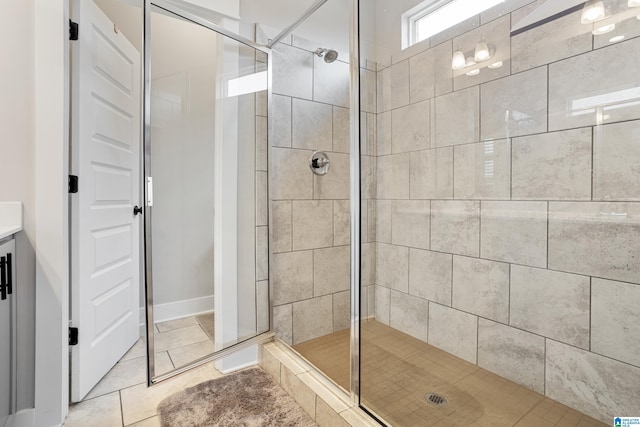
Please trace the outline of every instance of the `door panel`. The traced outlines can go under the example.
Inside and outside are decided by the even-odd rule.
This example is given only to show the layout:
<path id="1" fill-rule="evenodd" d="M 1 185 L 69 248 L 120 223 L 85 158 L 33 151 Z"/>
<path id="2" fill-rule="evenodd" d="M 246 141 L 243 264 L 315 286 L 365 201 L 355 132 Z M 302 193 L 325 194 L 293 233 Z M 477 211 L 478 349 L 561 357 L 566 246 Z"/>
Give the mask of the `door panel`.
<path id="1" fill-rule="evenodd" d="M 73 18 L 80 26 L 80 40 L 72 42 L 72 169 L 79 178 L 79 193 L 72 195 L 72 325 L 79 328 L 79 344 L 72 347 L 71 401 L 80 401 L 139 338 L 139 286 L 140 282 L 139 249 L 139 219 L 133 215 L 133 206 L 139 202 L 140 98 L 140 54 L 122 33 L 116 32 L 113 24 L 92 1 L 76 0 L 73 4 Z"/>

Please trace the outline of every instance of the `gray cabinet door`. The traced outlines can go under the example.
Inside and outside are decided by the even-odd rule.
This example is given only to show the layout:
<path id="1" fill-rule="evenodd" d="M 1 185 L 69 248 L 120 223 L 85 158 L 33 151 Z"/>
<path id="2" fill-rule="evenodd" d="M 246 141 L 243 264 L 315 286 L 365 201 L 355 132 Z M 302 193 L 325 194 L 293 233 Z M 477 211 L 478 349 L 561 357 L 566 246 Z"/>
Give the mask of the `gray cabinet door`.
<path id="1" fill-rule="evenodd" d="M 12 295 L 7 295 L 6 299 L 0 301 L 0 426 L 5 426 L 11 412 L 12 414 L 13 396 L 15 364 L 14 351 L 15 311 L 15 275 L 12 280 L 14 288 Z M 0 245 L 0 257 L 6 257 L 7 253 L 11 253 L 15 264 L 14 239 L 8 242 Z M 11 268 L 13 274 L 15 274 L 15 268 Z"/>

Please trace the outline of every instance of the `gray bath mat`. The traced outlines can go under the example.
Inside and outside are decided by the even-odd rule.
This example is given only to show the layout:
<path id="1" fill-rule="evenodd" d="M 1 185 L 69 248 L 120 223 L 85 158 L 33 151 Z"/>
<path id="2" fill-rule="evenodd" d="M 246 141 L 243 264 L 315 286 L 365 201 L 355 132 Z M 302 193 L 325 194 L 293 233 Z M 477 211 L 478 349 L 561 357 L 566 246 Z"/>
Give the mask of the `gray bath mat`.
<path id="1" fill-rule="evenodd" d="M 162 427 L 172 427 L 239 426 L 248 427 L 271 426 L 312 426 L 316 425 L 298 404 L 260 368 L 252 368 L 199 384 L 168 397 L 159 404 L 158 409 Z"/>

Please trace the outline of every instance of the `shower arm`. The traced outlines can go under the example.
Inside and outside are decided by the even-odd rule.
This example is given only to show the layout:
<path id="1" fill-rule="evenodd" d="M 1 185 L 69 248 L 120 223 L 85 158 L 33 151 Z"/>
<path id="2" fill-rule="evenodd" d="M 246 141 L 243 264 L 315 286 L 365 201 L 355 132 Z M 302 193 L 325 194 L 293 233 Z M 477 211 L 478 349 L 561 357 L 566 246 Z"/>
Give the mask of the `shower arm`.
<path id="1" fill-rule="evenodd" d="M 273 48 L 274 45 L 279 42 L 288 35 L 303 22 L 323 5 L 329 0 L 319 0 L 311 6 L 301 17 L 292 24 L 284 29 L 273 39 L 267 44 L 267 48 Z"/>

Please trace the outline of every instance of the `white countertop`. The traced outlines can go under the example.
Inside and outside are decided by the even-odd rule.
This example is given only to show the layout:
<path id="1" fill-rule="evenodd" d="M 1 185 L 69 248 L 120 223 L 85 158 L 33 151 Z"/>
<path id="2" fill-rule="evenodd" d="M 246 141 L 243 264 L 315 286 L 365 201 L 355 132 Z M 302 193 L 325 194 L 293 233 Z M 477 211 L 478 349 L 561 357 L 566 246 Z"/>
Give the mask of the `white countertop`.
<path id="1" fill-rule="evenodd" d="M 1 239 L 21 231 L 23 227 L 22 216 L 22 202 L 0 202 L 0 239 Z"/>

